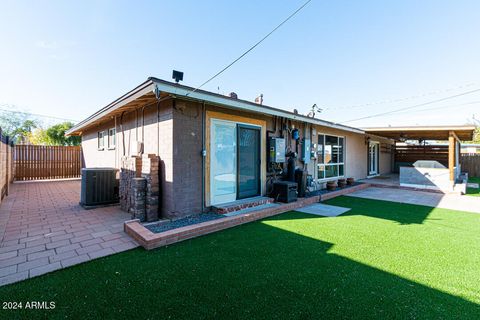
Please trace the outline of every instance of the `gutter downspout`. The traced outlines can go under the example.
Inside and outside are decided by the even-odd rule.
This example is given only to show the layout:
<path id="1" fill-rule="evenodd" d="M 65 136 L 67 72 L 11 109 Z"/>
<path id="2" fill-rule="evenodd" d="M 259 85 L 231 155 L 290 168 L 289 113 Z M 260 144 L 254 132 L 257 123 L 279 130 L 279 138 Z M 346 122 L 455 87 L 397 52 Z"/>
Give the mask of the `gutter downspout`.
<path id="1" fill-rule="evenodd" d="M 125 111 L 124 110 L 121 114 L 120 119 L 120 127 L 122 134 L 122 146 L 123 156 L 125 156 L 125 136 L 123 128 L 123 117 L 125 113 Z"/>
<path id="2" fill-rule="evenodd" d="M 157 99 L 157 156 L 160 157 L 159 151 L 160 149 L 159 145 L 160 141 L 160 137 L 159 136 L 160 132 L 159 128 L 160 114 L 160 99 Z"/>
<path id="3" fill-rule="evenodd" d="M 142 107 L 142 143 L 141 150 L 140 154 L 144 155 L 144 111 L 147 105 L 146 105 Z"/>
<path id="4" fill-rule="evenodd" d="M 118 152 L 117 149 L 118 149 L 116 145 L 117 143 L 117 117 L 115 114 L 114 119 L 115 135 L 115 168 L 117 168 L 118 158 L 117 160 L 118 156 Z"/>
<path id="5" fill-rule="evenodd" d="M 202 161 L 202 174 L 201 172 L 202 178 L 202 187 L 201 185 L 202 191 L 201 189 L 202 199 L 201 201 L 202 205 L 202 212 L 206 212 L 205 199 L 206 195 L 205 180 L 206 176 L 205 173 L 206 151 L 206 147 L 205 143 L 206 138 L 205 136 L 206 122 L 205 124 L 206 118 L 205 101 L 203 101 L 202 104 L 202 125 L 201 123 L 202 131 L 202 149 L 201 153 Z"/>

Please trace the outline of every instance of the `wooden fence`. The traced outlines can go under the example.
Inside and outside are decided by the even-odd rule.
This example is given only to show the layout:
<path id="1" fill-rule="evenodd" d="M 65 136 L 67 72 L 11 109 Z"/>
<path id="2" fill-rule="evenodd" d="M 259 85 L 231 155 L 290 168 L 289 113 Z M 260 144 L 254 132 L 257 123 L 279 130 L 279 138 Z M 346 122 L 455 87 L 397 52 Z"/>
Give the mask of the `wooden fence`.
<path id="1" fill-rule="evenodd" d="M 26 145 L 15 145 L 14 159 L 15 167 L 15 180 L 19 181 L 30 180 L 54 179 L 63 178 L 74 178 L 80 176 L 82 164 L 81 150 L 81 146 L 48 146 Z"/>
<path id="2" fill-rule="evenodd" d="M 460 161 L 462 172 L 466 172 L 468 173 L 470 177 L 480 177 L 480 154 L 462 154 L 460 158 Z"/>
<path id="3" fill-rule="evenodd" d="M 8 137 L 2 135 L 1 130 L 0 131 L 0 203 L 7 194 L 8 196 L 9 186 L 11 182 L 13 182 L 14 171 L 13 166 L 13 149 L 12 145 L 9 141 Z"/>
<path id="4" fill-rule="evenodd" d="M 448 166 L 448 146 L 438 145 L 397 145 L 395 148 L 395 163 L 413 163 L 418 160 L 435 160 L 441 163 L 446 166 Z"/>

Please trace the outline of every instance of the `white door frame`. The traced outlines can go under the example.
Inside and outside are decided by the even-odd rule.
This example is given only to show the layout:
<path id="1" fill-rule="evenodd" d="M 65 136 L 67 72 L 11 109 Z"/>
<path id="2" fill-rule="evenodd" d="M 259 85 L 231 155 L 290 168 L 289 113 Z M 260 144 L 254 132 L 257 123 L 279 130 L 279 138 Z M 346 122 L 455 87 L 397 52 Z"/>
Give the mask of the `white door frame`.
<path id="1" fill-rule="evenodd" d="M 242 124 L 247 125 L 252 127 L 256 127 L 260 129 L 260 165 L 260 194 L 263 194 L 263 189 L 264 181 L 262 171 L 263 162 L 261 161 L 262 157 L 261 155 L 264 150 L 261 137 L 263 132 L 262 126 L 260 125 L 240 121 L 222 120 L 224 119 L 211 118 L 210 127 L 210 141 L 207 143 L 210 143 L 210 177 L 207 178 L 210 179 L 210 205 L 216 205 L 224 203 L 232 202 L 237 200 L 237 170 L 238 172 L 237 163 L 238 152 L 237 145 L 237 125 Z M 221 123 L 226 125 L 230 125 L 235 131 L 235 151 L 234 155 L 235 185 L 234 193 L 229 194 L 220 196 L 215 196 L 214 192 L 215 190 L 215 181 L 214 176 L 215 169 L 213 165 L 214 161 L 214 155 L 215 147 L 213 143 L 215 140 L 214 123 Z"/>
<path id="2" fill-rule="evenodd" d="M 369 142 L 368 153 L 368 159 L 370 160 L 368 164 L 368 177 L 372 177 L 380 175 L 379 174 L 379 161 L 380 143 L 377 141 L 371 141 Z"/>
<path id="3" fill-rule="evenodd" d="M 236 179 L 237 171 L 237 153 L 236 149 L 237 139 L 236 135 L 237 133 L 237 128 L 236 123 L 229 121 L 222 120 L 218 119 L 211 119 L 210 138 L 210 173 L 210 201 L 211 205 L 213 205 L 235 201 L 237 196 L 237 183 Z M 225 176 L 227 179 L 234 178 L 233 189 L 231 193 L 216 195 L 215 192 L 217 182 L 215 179 L 215 155 L 216 147 L 214 144 L 216 136 L 216 133 L 214 129 L 216 124 L 222 124 L 231 127 L 234 133 L 234 140 L 235 150 L 232 154 L 232 159 L 230 159 L 233 163 L 233 172 L 230 173 L 231 176 Z"/>

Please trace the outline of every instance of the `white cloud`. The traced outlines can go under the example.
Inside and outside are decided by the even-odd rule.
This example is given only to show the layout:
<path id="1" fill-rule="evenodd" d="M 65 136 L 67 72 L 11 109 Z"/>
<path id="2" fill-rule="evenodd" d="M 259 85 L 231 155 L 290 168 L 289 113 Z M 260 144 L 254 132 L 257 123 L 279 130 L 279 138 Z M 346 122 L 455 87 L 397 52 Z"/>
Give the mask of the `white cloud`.
<path id="1" fill-rule="evenodd" d="M 36 46 L 43 49 L 57 49 L 58 47 L 58 43 L 55 41 L 50 41 L 40 40 L 36 42 Z"/>
<path id="2" fill-rule="evenodd" d="M 66 60 L 68 59 L 68 55 L 64 54 L 50 54 L 49 57 L 50 58 L 54 60 Z"/>
<path id="3" fill-rule="evenodd" d="M 44 49 L 53 50 L 70 47 L 73 47 L 77 45 L 77 42 L 71 40 L 65 41 L 52 41 L 40 40 L 35 43 L 35 45 L 39 48 Z"/>
<path id="4" fill-rule="evenodd" d="M 35 43 L 35 47 L 39 48 L 47 53 L 48 58 L 59 61 L 63 60 L 67 60 L 69 57 L 69 48 L 76 46 L 77 42 L 71 40 L 65 41 L 52 41 L 40 40 Z"/>

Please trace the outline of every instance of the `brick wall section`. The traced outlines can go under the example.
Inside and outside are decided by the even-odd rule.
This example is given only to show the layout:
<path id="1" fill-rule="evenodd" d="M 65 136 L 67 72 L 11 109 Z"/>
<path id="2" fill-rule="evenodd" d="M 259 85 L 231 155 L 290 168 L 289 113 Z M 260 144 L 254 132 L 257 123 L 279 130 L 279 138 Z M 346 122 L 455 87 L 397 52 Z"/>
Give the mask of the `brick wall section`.
<path id="1" fill-rule="evenodd" d="M 170 216 L 174 218 L 194 214 L 202 213 L 202 157 L 201 153 L 202 149 L 202 105 L 199 103 L 189 102 L 185 102 L 177 100 L 173 113 L 173 117 L 174 121 L 173 126 L 173 155 L 174 159 L 173 164 L 173 173 L 174 177 L 173 186 L 174 208 Z"/>
<path id="2" fill-rule="evenodd" d="M 201 223 L 171 230 L 160 233 L 153 233 L 140 224 L 138 220 L 134 220 L 125 222 L 124 227 L 125 232 L 135 239 L 141 245 L 146 249 L 149 250 L 178 242 L 243 224 L 283 213 L 311 204 L 326 200 L 338 196 L 343 195 L 370 187 L 369 184 L 361 184 L 355 186 L 339 190 L 326 194 L 309 198 L 304 198 L 300 199 L 296 202 L 289 203 L 265 209 L 261 209 L 247 213 Z"/>

